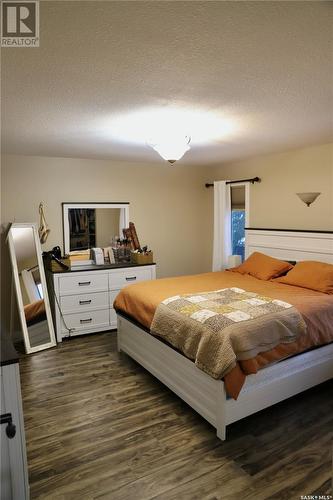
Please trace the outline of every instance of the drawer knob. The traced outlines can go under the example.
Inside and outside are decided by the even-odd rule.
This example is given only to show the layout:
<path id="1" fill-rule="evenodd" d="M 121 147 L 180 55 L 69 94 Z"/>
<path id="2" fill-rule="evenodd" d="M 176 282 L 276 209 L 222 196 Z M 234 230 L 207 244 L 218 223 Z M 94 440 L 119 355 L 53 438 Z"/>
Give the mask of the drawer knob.
<path id="1" fill-rule="evenodd" d="M 79 304 L 82 305 L 90 304 L 92 302 L 91 298 L 90 300 L 79 300 Z"/>
<path id="2" fill-rule="evenodd" d="M 92 320 L 92 318 L 88 318 L 90 319 L 80 319 L 80 322 L 81 324 L 86 323 L 90 323 Z"/>
<path id="3" fill-rule="evenodd" d="M 135 281 L 137 279 L 136 276 L 131 276 L 133 277 L 126 277 L 126 281 Z"/>
<path id="4" fill-rule="evenodd" d="M 86 286 L 91 284 L 91 281 L 86 281 L 84 282 L 78 282 L 78 285 L 81 286 Z"/>

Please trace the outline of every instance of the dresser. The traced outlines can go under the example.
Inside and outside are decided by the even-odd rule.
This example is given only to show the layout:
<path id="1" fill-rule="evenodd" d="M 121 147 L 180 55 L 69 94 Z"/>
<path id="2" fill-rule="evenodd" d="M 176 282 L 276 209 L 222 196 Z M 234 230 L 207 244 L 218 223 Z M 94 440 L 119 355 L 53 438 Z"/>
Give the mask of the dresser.
<path id="1" fill-rule="evenodd" d="M 123 265 L 116 264 L 107 266 L 82 266 L 62 272 L 47 271 L 47 277 L 49 297 L 57 339 L 59 343 L 65 337 L 102 331 L 116 328 L 117 324 L 116 312 L 113 307 L 113 303 L 116 296 L 123 287 L 136 282 L 156 279 L 156 264 L 142 265 L 129 264 Z"/>

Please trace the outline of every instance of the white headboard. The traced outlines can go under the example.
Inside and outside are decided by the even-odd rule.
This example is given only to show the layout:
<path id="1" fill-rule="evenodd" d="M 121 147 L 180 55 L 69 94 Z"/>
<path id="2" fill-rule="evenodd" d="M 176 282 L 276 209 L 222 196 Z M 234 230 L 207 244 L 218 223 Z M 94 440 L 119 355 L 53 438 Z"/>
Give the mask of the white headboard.
<path id="1" fill-rule="evenodd" d="M 245 257 L 256 251 L 263 253 L 282 260 L 292 260 L 296 261 L 309 260 L 314 260 L 333 264 L 333 231 L 324 232 L 314 231 L 284 230 L 250 228 L 246 229 L 245 248 Z"/>

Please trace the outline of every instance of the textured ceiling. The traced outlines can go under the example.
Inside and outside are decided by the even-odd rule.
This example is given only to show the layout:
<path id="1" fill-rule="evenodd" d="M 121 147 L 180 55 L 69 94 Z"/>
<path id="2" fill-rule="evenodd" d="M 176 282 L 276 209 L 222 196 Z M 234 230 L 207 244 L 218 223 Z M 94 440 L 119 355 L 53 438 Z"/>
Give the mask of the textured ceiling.
<path id="1" fill-rule="evenodd" d="M 41 29 L 40 48 L 2 48 L 2 126 L 3 152 L 20 154 L 116 159 L 154 163 L 159 156 L 146 145 L 119 141 L 108 134 L 108 121 L 133 111 L 169 106 L 216 113 L 234 124 L 233 132 L 208 144 L 200 144 L 193 140 L 191 149 L 181 161 L 186 164 L 209 164 L 329 141 L 333 136 L 333 2 L 278 2 L 122 1 L 41 1 L 40 23 Z"/>

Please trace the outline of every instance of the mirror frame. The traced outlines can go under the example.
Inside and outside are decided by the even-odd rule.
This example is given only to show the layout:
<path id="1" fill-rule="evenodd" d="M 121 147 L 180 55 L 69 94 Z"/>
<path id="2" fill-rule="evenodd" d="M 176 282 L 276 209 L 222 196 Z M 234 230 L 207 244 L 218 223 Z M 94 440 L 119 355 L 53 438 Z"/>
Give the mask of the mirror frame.
<path id="1" fill-rule="evenodd" d="M 124 228 L 129 227 L 129 202 L 62 202 L 63 222 L 63 236 L 64 254 L 70 254 L 70 236 L 68 214 L 69 209 L 82 209 L 115 208 L 124 209 Z"/>
<path id="2" fill-rule="evenodd" d="M 26 352 L 28 354 L 40 351 L 57 345 L 53 324 L 49 300 L 45 274 L 42 256 L 42 252 L 36 223 L 12 223 L 10 226 L 7 237 L 8 241 L 14 282 L 15 286 L 18 309 Z M 26 320 L 24 313 L 24 307 L 18 269 L 12 229 L 16 228 L 32 228 L 36 250 L 42 288 L 46 314 L 50 337 L 50 342 L 33 347 L 31 347 Z"/>

